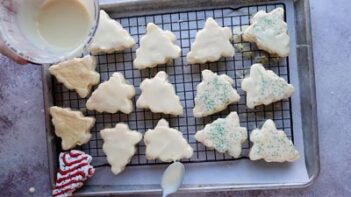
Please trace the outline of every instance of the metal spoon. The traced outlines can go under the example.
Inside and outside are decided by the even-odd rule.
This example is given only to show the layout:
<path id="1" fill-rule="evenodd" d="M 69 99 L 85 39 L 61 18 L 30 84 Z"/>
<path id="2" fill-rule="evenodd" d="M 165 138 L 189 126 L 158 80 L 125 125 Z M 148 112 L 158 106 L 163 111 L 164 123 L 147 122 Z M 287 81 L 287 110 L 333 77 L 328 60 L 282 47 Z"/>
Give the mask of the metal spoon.
<path id="1" fill-rule="evenodd" d="M 166 197 L 170 194 L 175 193 L 181 185 L 183 181 L 185 170 L 185 168 L 183 164 L 179 162 L 175 162 L 170 165 L 167 168 L 164 172 L 162 177 L 161 186 L 163 190 L 163 194 L 162 197 Z"/>

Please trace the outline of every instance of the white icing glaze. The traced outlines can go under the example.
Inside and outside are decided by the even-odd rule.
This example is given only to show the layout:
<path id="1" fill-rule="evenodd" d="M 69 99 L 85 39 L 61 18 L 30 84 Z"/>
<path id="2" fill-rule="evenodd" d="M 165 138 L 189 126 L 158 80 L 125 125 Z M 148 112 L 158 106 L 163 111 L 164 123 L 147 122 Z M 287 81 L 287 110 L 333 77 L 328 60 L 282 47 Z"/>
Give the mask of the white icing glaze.
<path id="1" fill-rule="evenodd" d="M 103 10 L 100 10 L 100 16 L 98 28 L 95 34 L 92 42 L 89 49 L 92 54 L 107 53 L 111 53 L 117 51 L 121 51 L 133 47 L 135 43 L 134 39 L 130 35 L 121 25 L 120 23 L 115 20 L 111 19 L 107 13 Z"/>
<path id="2" fill-rule="evenodd" d="M 294 90 L 293 85 L 289 84 L 282 78 L 277 75 L 273 72 L 269 70 L 265 70 L 262 64 L 255 64 L 251 66 L 250 75 L 243 80 L 241 86 L 242 89 L 247 92 L 247 106 L 250 108 L 254 108 L 254 107 L 262 104 L 267 105 L 280 100 L 289 98 L 293 94 Z"/>
<path id="3" fill-rule="evenodd" d="M 88 100 L 86 104 L 87 109 L 91 110 L 95 110 L 99 112 L 103 112 L 114 113 L 121 111 L 128 114 L 133 111 L 133 105 L 131 100 L 135 94 L 135 90 L 133 86 L 129 85 L 128 81 L 124 78 L 122 74 L 118 72 L 115 72 L 108 81 L 101 83 Z"/>
<path id="4" fill-rule="evenodd" d="M 148 160 L 158 159 L 162 161 L 167 162 L 175 161 L 186 158 L 191 158 L 193 153 L 193 149 L 187 142 L 180 131 L 169 127 L 168 121 L 161 119 L 158 123 L 154 130 L 150 129 L 146 132 L 144 136 L 144 140 L 146 147 L 146 156 Z"/>
<path id="5" fill-rule="evenodd" d="M 233 57 L 235 53 L 234 47 L 232 45 L 230 41 L 232 38 L 232 33 L 228 27 L 223 27 L 219 26 L 213 18 L 208 18 L 205 23 L 205 25 L 203 29 L 197 32 L 195 39 L 191 47 L 191 51 L 187 55 L 187 62 L 190 64 L 202 63 L 209 62 L 213 62 L 218 60 L 222 57 Z"/>
<path id="6" fill-rule="evenodd" d="M 160 113 L 176 115 L 181 115 L 183 112 L 183 108 L 172 84 L 169 83 L 167 79 L 168 77 L 164 71 L 159 71 L 154 78 L 150 79 L 146 79 L 140 84 L 141 94 L 136 103 L 137 108 L 149 108 L 152 112 L 156 113 Z"/>
<path id="7" fill-rule="evenodd" d="M 176 36 L 172 32 L 163 30 L 156 25 L 152 23 L 148 23 L 146 30 L 146 35 L 143 36 L 140 41 L 140 47 L 136 51 L 136 58 L 134 61 L 134 67 L 138 69 L 151 68 L 156 66 L 159 64 L 164 64 L 171 60 L 180 56 L 181 49 L 176 44 Z"/>
<path id="8" fill-rule="evenodd" d="M 72 148 L 76 145 L 81 145 L 87 143 L 91 137 L 90 130 L 93 126 L 95 122 L 95 119 L 91 117 L 86 117 L 79 111 L 73 111 L 68 108 L 62 108 L 54 106 L 50 108 L 50 113 L 52 117 L 52 122 L 55 128 L 55 134 L 62 139 L 62 148 L 65 150 Z"/>
<path id="9" fill-rule="evenodd" d="M 98 84 L 100 79 L 100 75 L 95 71 L 96 63 L 96 59 L 92 56 L 88 55 L 83 58 L 76 58 L 54 65 L 49 68 L 49 72 L 56 77 L 58 81 L 62 83 L 69 89 L 74 89 L 78 93 L 80 97 L 85 98 L 89 93 L 92 86 Z"/>
<path id="10" fill-rule="evenodd" d="M 206 125 L 204 129 L 199 131 L 195 135 L 195 139 L 200 142 L 206 146 L 210 148 L 214 148 L 218 152 L 222 153 L 229 152 L 227 153 L 235 158 L 237 158 L 240 156 L 242 145 L 247 138 L 247 131 L 245 127 L 240 127 L 239 117 L 236 112 L 232 112 L 225 118 L 220 118 L 211 123 Z"/>
<path id="11" fill-rule="evenodd" d="M 289 43 L 290 39 L 287 32 L 287 25 L 284 21 L 284 8 L 277 8 L 267 14 L 265 11 L 260 11 L 254 15 L 251 21 L 251 25 L 246 29 L 243 36 L 244 40 L 256 43 L 259 49 L 265 50 L 270 53 L 277 54 L 281 57 L 288 57 L 290 49 L 289 48 Z"/>
<path id="12" fill-rule="evenodd" d="M 115 128 L 108 129 L 104 129 L 100 131 L 101 136 L 104 141 L 103 150 L 107 156 L 107 160 L 111 167 L 112 172 L 116 175 L 123 171 L 125 167 L 130 161 L 130 160 L 136 151 L 136 147 L 135 149 L 136 144 L 140 142 L 142 138 L 142 134 L 136 131 L 131 131 L 127 125 L 123 123 L 118 123 L 120 124 L 116 124 Z"/>
<path id="13" fill-rule="evenodd" d="M 224 74 L 218 76 L 217 74 L 209 70 L 203 70 L 202 73 L 203 79 L 201 83 L 197 87 L 197 93 L 195 99 L 195 106 L 193 110 L 194 117 L 202 117 L 210 115 L 223 110 L 230 104 L 240 101 L 240 97 L 235 89 L 232 87 L 233 81 L 230 77 Z"/>
<path id="14" fill-rule="evenodd" d="M 268 162 L 282 162 L 289 161 L 289 162 L 297 160 L 299 157 L 299 153 L 295 148 L 291 140 L 288 139 L 284 131 L 277 129 L 273 121 L 269 119 L 264 124 L 261 129 L 256 129 L 252 131 L 250 135 L 250 140 L 254 143 L 250 151 L 249 156 L 251 160 L 256 160 L 263 159 Z"/>
<path id="15" fill-rule="evenodd" d="M 164 172 L 162 176 L 161 185 L 163 192 L 163 193 L 162 197 L 165 197 L 172 193 L 176 192 L 179 188 L 181 185 L 183 181 L 185 172 L 185 168 L 183 164 L 179 162 L 175 162 L 170 165 L 167 168 Z"/>

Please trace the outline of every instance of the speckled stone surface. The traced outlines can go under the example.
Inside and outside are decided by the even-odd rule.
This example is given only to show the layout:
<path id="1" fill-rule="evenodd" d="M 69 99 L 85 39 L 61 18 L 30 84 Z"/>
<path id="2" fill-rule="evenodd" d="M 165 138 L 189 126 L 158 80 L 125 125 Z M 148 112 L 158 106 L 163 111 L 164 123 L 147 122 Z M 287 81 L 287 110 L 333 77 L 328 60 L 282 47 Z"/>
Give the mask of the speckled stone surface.
<path id="1" fill-rule="evenodd" d="M 311 187 L 303 189 L 297 189 L 266 191 L 222 192 L 181 195 L 175 196 L 237 196 L 324 196 L 351 196 L 351 156 L 348 143 L 351 138 L 351 107 L 350 103 L 351 97 L 351 67 L 349 62 L 351 51 L 351 27 L 348 13 L 351 9 L 351 0 L 340 0 L 336 1 L 324 0 L 311 0 L 312 29 L 317 90 L 320 142 L 321 172 L 319 177 Z M 50 196 L 49 179 L 48 174 L 46 140 L 44 125 L 42 90 L 40 68 L 36 66 L 19 66 L 0 56 L 0 186 L 1 196 Z M 36 191 L 32 194 L 27 190 L 31 187 L 35 187 Z"/>

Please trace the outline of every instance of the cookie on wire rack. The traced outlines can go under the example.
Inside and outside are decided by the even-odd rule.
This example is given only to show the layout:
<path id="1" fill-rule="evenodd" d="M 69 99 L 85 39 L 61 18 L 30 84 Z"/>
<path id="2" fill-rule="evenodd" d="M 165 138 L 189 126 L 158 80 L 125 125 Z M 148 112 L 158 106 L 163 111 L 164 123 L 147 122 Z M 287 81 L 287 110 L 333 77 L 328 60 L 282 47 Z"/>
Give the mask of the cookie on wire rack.
<path id="1" fill-rule="evenodd" d="M 120 111 L 127 114 L 131 113 L 133 109 L 133 105 L 131 100 L 135 95 L 135 90 L 133 85 L 130 85 L 128 81 L 124 78 L 123 74 L 119 72 L 114 72 L 109 80 L 102 83 L 95 90 L 87 101 L 86 105 L 87 109 L 91 110 L 95 110 L 99 112 L 103 112 L 114 113 Z"/>
<path id="2" fill-rule="evenodd" d="M 71 90 L 75 90 L 81 98 L 87 97 L 92 87 L 93 86 L 99 83 L 100 79 L 100 74 L 95 71 L 96 65 L 96 59 L 92 56 L 88 55 L 82 58 L 76 58 L 59 63 L 55 65 L 50 66 L 49 70 L 50 74 L 54 75 L 59 82 L 63 83 L 65 87 Z"/>
<path id="3" fill-rule="evenodd" d="M 202 81 L 197 87 L 197 91 L 195 99 L 195 106 L 193 110 L 194 117 L 204 117 L 218 112 L 224 110 L 227 106 L 240 100 L 240 96 L 237 92 L 232 86 L 234 82 L 232 78 L 224 74 L 219 75 L 209 70 L 202 70 Z"/>
<path id="4" fill-rule="evenodd" d="M 152 68 L 158 65 L 167 63 L 171 60 L 179 57 L 181 52 L 180 47 L 176 45 L 176 38 L 175 34 L 167 30 L 163 30 L 159 27 L 153 23 L 148 23 L 146 29 L 146 34 L 141 38 L 140 43 L 140 47 L 136 51 L 136 58 L 133 62 L 135 68 L 138 69 Z"/>
<path id="5" fill-rule="evenodd" d="M 169 123 L 164 119 L 159 120 L 159 121 L 154 129 L 149 129 L 144 135 L 144 140 L 146 147 L 146 159 L 151 160 L 158 159 L 165 162 L 179 161 L 181 159 L 191 158 L 193 154 L 193 150 L 192 148 L 185 139 L 180 131 L 169 127 Z"/>
<path id="6" fill-rule="evenodd" d="M 292 95 L 294 91 L 294 87 L 290 84 L 288 84 L 285 80 L 274 73 L 273 71 L 265 69 L 262 64 L 253 64 L 250 69 L 250 75 L 243 79 L 241 84 L 241 88 L 246 91 L 247 97 L 246 95 L 247 101 L 246 99 L 247 106 L 251 109 L 255 107 L 263 104 L 268 105 L 274 102 L 284 99 L 288 99 Z"/>
<path id="7" fill-rule="evenodd" d="M 148 79 L 143 80 L 141 84 L 140 83 L 141 94 L 136 103 L 137 108 L 146 108 L 150 109 L 153 113 L 159 113 L 170 114 L 175 116 L 183 114 L 183 108 L 181 104 L 180 99 L 176 94 L 174 86 L 168 82 L 168 75 L 163 71 L 159 71 L 154 78 Z"/>
<path id="8" fill-rule="evenodd" d="M 67 150 L 72 148 L 78 145 L 82 145 L 86 143 L 90 140 L 91 136 L 90 129 L 94 126 L 95 118 L 91 117 L 86 117 L 79 111 L 73 111 L 69 108 L 63 108 L 55 106 L 50 107 L 50 113 L 52 117 L 52 122 L 55 128 L 55 134 L 62 139 L 61 145 L 63 150 Z"/>
<path id="9" fill-rule="evenodd" d="M 122 172 L 127 164 L 129 163 L 132 157 L 136 151 L 136 144 L 140 142 L 142 138 L 142 134 L 136 131 L 130 130 L 127 124 L 122 123 L 118 123 L 114 128 L 107 128 L 100 131 L 101 136 L 104 142 L 103 145 L 103 150 L 107 157 L 107 160 L 111 167 L 112 172 L 116 175 Z"/>
<path id="10" fill-rule="evenodd" d="M 263 125 L 261 129 L 256 129 L 252 131 L 250 135 L 250 139 L 253 144 L 250 150 L 249 155 L 250 160 L 256 160 L 263 159 L 267 162 L 287 162 L 285 161 L 291 162 L 297 160 L 299 157 L 299 153 L 295 148 L 291 140 L 288 139 L 284 131 L 277 129 L 274 122 L 269 118 Z"/>
<path id="11" fill-rule="evenodd" d="M 104 10 L 100 10 L 100 15 L 99 24 L 91 44 L 89 47 L 90 52 L 95 55 L 102 53 L 110 53 L 118 51 L 121 51 L 126 49 L 131 48 L 135 45 L 134 39 L 130 35 L 122 26 L 119 22 L 115 20 L 110 18 L 108 14 Z"/>
<path id="12" fill-rule="evenodd" d="M 290 48 L 289 44 L 290 40 L 287 30 L 287 25 L 284 20 L 284 8 L 277 8 L 272 11 L 268 13 L 262 10 L 256 13 L 253 17 L 251 21 L 251 25 L 244 30 L 243 38 L 245 41 L 254 42 L 257 44 L 258 48 L 266 51 L 272 54 L 276 54 L 281 57 L 285 57 L 289 56 Z"/>
<path id="13" fill-rule="evenodd" d="M 202 64 L 208 62 L 213 62 L 217 61 L 222 57 L 233 57 L 235 53 L 234 47 L 231 45 L 232 33 L 228 27 L 223 27 L 219 26 L 213 18 L 208 18 L 206 21 L 203 29 L 197 32 L 194 42 L 192 43 L 190 52 L 188 52 L 187 57 L 187 63 L 190 64 L 198 64 L 196 63 Z"/>

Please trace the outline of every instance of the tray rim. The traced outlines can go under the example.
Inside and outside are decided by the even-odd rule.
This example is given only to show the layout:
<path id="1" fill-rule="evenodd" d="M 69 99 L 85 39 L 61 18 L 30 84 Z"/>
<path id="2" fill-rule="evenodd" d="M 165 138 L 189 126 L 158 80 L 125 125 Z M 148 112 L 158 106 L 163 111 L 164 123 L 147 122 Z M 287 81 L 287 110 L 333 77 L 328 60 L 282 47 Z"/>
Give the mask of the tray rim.
<path id="1" fill-rule="evenodd" d="M 309 178 L 307 182 L 298 183 L 260 184 L 221 185 L 198 187 L 190 187 L 179 189 L 180 193 L 219 191 L 261 190 L 268 189 L 303 188 L 310 186 L 314 183 L 320 172 L 318 125 L 316 94 L 314 69 L 311 32 L 310 11 L 309 0 L 294 0 L 295 10 L 296 29 L 305 32 L 302 34 L 297 34 L 297 41 L 296 45 L 297 55 L 297 62 L 303 61 L 308 69 L 309 73 L 303 73 L 303 76 L 308 79 L 310 83 L 305 86 L 300 85 L 301 91 L 306 90 L 310 99 L 310 103 L 305 104 L 301 102 L 301 108 L 307 108 L 310 119 L 307 121 L 311 124 L 307 126 L 310 133 L 305 132 L 303 137 L 306 165 L 308 172 Z M 42 68 L 43 94 L 45 111 L 45 121 L 47 142 L 49 171 L 51 187 L 55 186 L 56 171 L 58 164 L 56 139 L 51 122 L 51 119 L 48 108 L 52 106 L 51 81 L 52 77 L 48 71 L 49 65 L 44 65 Z M 110 9 L 118 5 L 125 6 L 132 4 L 135 6 L 138 4 L 159 2 L 166 5 L 173 0 L 123 0 L 118 2 L 103 4 L 99 5 L 101 9 Z M 91 196 L 111 194 L 159 193 L 161 189 L 142 189 L 133 191 L 81 192 L 77 191 L 76 196 Z M 275 3 L 280 1 L 272 0 L 249 0 L 244 3 L 239 3 L 241 6 L 266 3 Z M 228 3 L 229 0 L 213 0 L 208 2 L 208 7 L 212 8 L 219 7 L 224 3 Z M 203 0 L 193 0 L 194 4 L 204 2 Z M 178 2 L 186 2 L 186 0 L 178 0 Z M 311 138 L 306 141 L 306 137 Z M 203 9 L 206 7 L 202 7 L 198 9 Z M 239 6 L 232 6 L 236 8 Z M 299 71 L 299 78 L 301 73 Z"/>

